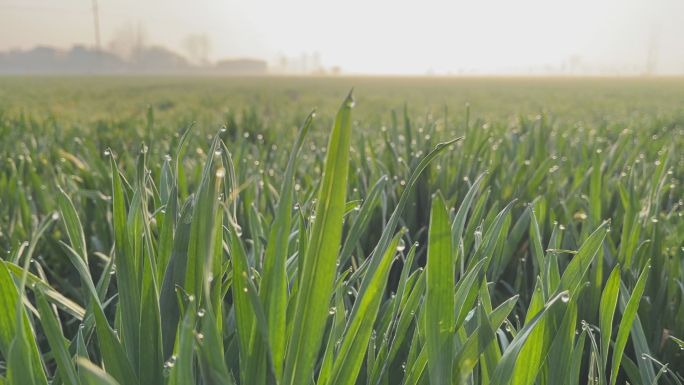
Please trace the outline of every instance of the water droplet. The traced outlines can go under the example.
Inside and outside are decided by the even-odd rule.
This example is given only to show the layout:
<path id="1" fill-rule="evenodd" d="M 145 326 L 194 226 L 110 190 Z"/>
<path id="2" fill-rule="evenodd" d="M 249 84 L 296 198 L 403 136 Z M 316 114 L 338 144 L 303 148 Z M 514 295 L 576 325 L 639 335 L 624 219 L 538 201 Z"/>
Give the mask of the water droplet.
<path id="1" fill-rule="evenodd" d="M 176 357 L 177 356 L 173 355 L 164 363 L 164 368 L 171 368 L 175 366 L 176 361 Z"/>
<path id="2" fill-rule="evenodd" d="M 248 292 L 248 288 L 246 286 L 244 289 L 243 287 L 243 292 L 247 293 Z"/>
<path id="3" fill-rule="evenodd" d="M 58 220 L 60 216 L 58 212 L 53 212 L 51 216 L 51 219 L 54 220 Z"/>
<path id="4" fill-rule="evenodd" d="M 329 313 L 330 315 L 334 315 L 336 312 L 336 307 L 332 307 L 329 309 Z"/>
<path id="5" fill-rule="evenodd" d="M 165 154 L 167 155 L 164 155 L 163 159 L 166 161 L 170 161 L 169 162 L 173 159 L 172 158 L 169 154 Z"/>
<path id="6" fill-rule="evenodd" d="M 404 250 L 405 250 L 405 243 L 403 239 L 400 239 L 398 244 L 397 245 L 396 250 L 400 252 Z"/>
<path id="7" fill-rule="evenodd" d="M 584 320 L 582 320 L 581 323 L 581 327 L 583 331 L 588 331 L 590 328 L 588 323 Z"/>
<path id="8" fill-rule="evenodd" d="M 103 152 L 104 156 L 109 156 L 111 155 L 111 151 L 108 147 L 108 149 L 105 149 L 104 154 Z"/>
<path id="9" fill-rule="evenodd" d="M 561 301 L 565 303 L 569 302 L 570 298 L 570 296 L 566 291 L 565 293 L 561 294 Z"/>
<path id="10" fill-rule="evenodd" d="M 201 308 L 200 308 L 197 313 L 197 316 L 201 318 L 204 317 L 205 313 L 205 309 Z"/>

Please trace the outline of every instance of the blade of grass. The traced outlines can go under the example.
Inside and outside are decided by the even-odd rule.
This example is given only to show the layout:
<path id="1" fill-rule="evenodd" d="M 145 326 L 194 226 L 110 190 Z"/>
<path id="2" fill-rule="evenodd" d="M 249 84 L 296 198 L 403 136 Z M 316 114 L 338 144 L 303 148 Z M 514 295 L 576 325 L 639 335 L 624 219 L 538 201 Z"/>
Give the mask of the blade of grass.
<path id="1" fill-rule="evenodd" d="M 622 316 L 618 329 L 613 350 L 613 355 L 610 378 L 610 385 L 615 385 L 617 380 L 620 363 L 621 362 L 633 322 L 637 314 L 637 312 L 646 284 L 651 263 L 647 263 L 640 275 L 624 310 Z"/>
<path id="2" fill-rule="evenodd" d="M 48 384 L 45 376 L 39 351 L 36 345 L 36 339 L 20 297 L 20 292 L 14 282 L 7 268 L 7 262 L 0 260 L 0 352 L 7 361 L 7 378 L 10 384 Z"/>
<path id="3" fill-rule="evenodd" d="M 92 299 L 94 313 L 95 317 L 97 337 L 103 361 L 108 373 L 120 383 L 134 385 L 139 383 L 133 366 L 126 353 L 122 344 L 118 339 L 114 331 L 110 326 L 102 309 L 96 301 Z"/>
<path id="4" fill-rule="evenodd" d="M 83 259 L 86 264 L 88 263 L 88 258 L 85 239 L 81 222 L 72 201 L 66 193 L 60 188 L 57 200 L 60 212 L 60 215 L 63 220 L 64 227 L 66 230 L 70 243 L 79 256 Z"/>
<path id="5" fill-rule="evenodd" d="M 322 341 L 325 326 L 329 315 L 328 309 L 342 233 L 342 229 L 349 164 L 349 152 L 351 136 L 351 110 L 354 103 L 350 92 L 338 113 L 329 141 L 325 164 L 317 202 L 316 215 L 303 263 L 303 269 L 299 274 L 300 285 L 295 302 L 295 311 L 292 334 L 287 349 L 282 384 L 287 385 L 307 384 L 312 378 L 317 355 Z"/>
<path id="6" fill-rule="evenodd" d="M 399 232 L 394 238 L 385 252 L 377 270 L 368 272 L 364 278 L 345 330 L 341 345 L 336 356 L 330 384 L 339 385 L 351 385 L 356 382 L 369 342 L 384 292 L 392 261 L 403 232 Z M 374 353 L 368 352 L 369 356 Z"/>
<path id="7" fill-rule="evenodd" d="M 110 162 L 112 177 L 112 219 L 115 241 L 115 260 L 117 268 L 117 281 L 119 308 L 122 315 L 121 320 L 122 338 L 125 346 L 130 349 L 130 356 L 133 362 L 137 362 L 137 352 L 139 341 L 140 302 L 141 294 L 139 273 L 135 256 L 131 251 L 128 234 L 126 205 L 123 181 L 117 164 L 112 155 Z"/>
<path id="8" fill-rule="evenodd" d="M 36 292 L 36 299 L 41 319 L 42 326 L 56 364 L 59 375 L 69 383 L 75 385 L 80 383 L 78 376 L 67 347 L 62 330 L 42 290 L 38 289 Z"/>
<path id="9" fill-rule="evenodd" d="M 608 360 L 608 350 L 610 345 L 612 333 L 614 315 L 618 299 L 620 284 L 620 265 L 616 265 L 609 277 L 605 285 L 601 298 L 599 310 L 599 326 L 601 333 L 600 339 L 601 347 L 602 371 L 605 372 Z"/>
<path id="10" fill-rule="evenodd" d="M 102 369 L 91 362 L 83 358 L 77 358 L 76 362 L 78 363 L 81 384 L 86 385 L 119 385 L 120 383 Z"/>
<path id="11" fill-rule="evenodd" d="M 300 129 L 290 155 L 280 191 L 280 198 L 271 227 L 264 257 L 263 280 L 259 291 L 259 295 L 265 307 L 265 311 L 268 322 L 268 328 L 270 339 L 271 355 L 274 359 L 275 374 L 278 379 L 282 376 L 287 334 L 286 329 L 287 301 L 288 294 L 286 264 L 288 256 L 288 248 L 291 225 L 291 215 L 293 203 L 294 178 L 296 163 L 305 138 L 313 121 L 314 113 L 312 112 L 307 118 Z"/>
<path id="12" fill-rule="evenodd" d="M 528 322 L 524 326 L 516 335 L 506 349 L 493 374 L 491 384 L 494 385 L 501 385 L 508 384 L 513 373 L 519 354 L 529 337 L 541 320 L 545 319 L 552 309 L 556 308 L 560 304 L 564 302 L 559 300 L 570 295 L 566 292 L 562 292 L 547 302 L 543 309 L 539 312 Z"/>
<path id="13" fill-rule="evenodd" d="M 455 319 L 454 311 L 455 306 L 453 293 L 454 283 L 455 256 L 453 252 L 451 234 L 448 218 L 448 213 L 440 193 L 433 197 L 430 220 L 428 239 L 428 252 L 426 268 L 426 279 L 427 283 L 425 303 L 426 319 L 426 340 L 428 371 L 431 384 L 449 384 L 452 379 L 453 337 L 453 330 Z"/>
<path id="14" fill-rule="evenodd" d="M 568 265 L 562 275 L 558 291 L 569 290 L 572 296 L 576 292 L 599 250 L 606 235 L 610 222 L 606 221 L 601 224 L 586 240 L 581 246 L 577 253 Z"/>

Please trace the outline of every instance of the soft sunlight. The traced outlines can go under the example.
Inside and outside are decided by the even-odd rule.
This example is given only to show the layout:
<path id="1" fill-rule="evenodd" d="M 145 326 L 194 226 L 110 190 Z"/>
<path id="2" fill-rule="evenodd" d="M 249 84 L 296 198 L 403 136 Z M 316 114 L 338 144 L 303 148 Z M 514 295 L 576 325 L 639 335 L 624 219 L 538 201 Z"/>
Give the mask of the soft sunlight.
<path id="1" fill-rule="evenodd" d="M 645 74 L 684 74 L 684 55 L 679 38 L 684 35 L 684 2 L 677 0 L 581 0 L 569 2 L 536 0 L 438 1 L 349 0 L 344 2 L 304 0 L 282 1 L 267 0 L 237 1 L 202 0 L 192 2 L 179 0 L 152 0 L 143 2 L 131 0 L 108 1 L 98 0 L 98 10 L 102 48 L 108 48 L 116 40 L 133 33 L 142 36 L 147 44 L 162 45 L 188 56 L 187 44 L 189 36 L 203 36 L 208 43 L 207 58 L 214 61 L 225 58 L 248 57 L 266 60 L 274 69 L 287 58 L 290 67 L 305 66 L 340 67 L 345 74 Z M 90 0 L 0 0 L 0 50 L 47 45 L 65 49 L 75 44 L 95 45 L 92 4 Z"/>

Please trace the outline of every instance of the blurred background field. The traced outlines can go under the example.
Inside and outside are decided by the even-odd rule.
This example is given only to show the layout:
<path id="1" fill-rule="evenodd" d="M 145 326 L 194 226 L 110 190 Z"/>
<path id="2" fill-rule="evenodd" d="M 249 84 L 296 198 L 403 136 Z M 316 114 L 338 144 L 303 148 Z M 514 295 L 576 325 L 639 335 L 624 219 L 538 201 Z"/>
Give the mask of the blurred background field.
<path id="1" fill-rule="evenodd" d="M 89 123 L 104 119 L 122 120 L 140 118 L 148 106 L 152 106 L 157 117 L 163 121 L 194 120 L 209 125 L 221 124 L 225 113 L 253 109 L 276 124 L 281 124 L 293 114 L 307 114 L 311 108 L 317 108 L 328 117 L 337 109 L 339 96 L 354 87 L 361 102 L 356 110 L 357 118 L 367 123 L 387 123 L 390 110 L 401 109 L 405 103 L 418 116 L 443 110 L 445 106 L 457 116 L 467 102 L 472 105 L 474 116 L 486 119 L 510 119 L 547 112 L 564 121 L 628 120 L 639 114 L 648 114 L 654 117 L 673 116 L 682 113 L 684 78 L 678 77 L 639 78 L 571 77 L 408 77 L 277 77 L 144 76 L 136 76 L 0 77 L 0 105 L 5 114 L 15 115 L 21 112 L 38 119 L 54 116 L 67 125 L 74 123 Z"/>

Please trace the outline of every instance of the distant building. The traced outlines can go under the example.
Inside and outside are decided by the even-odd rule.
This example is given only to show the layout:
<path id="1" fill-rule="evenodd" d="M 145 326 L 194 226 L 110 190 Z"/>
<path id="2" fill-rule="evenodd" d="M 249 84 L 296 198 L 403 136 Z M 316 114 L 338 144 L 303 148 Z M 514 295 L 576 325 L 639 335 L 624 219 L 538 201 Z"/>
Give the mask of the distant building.
<path id="1" fill-rule="evenodd" d="M 217 71 L 224 74 L 247 75 L 252 75 L 267 74 L 268 66 L 265 61 L 256 59 L 225 59 L 217 62 L 215 66 Z"/>

